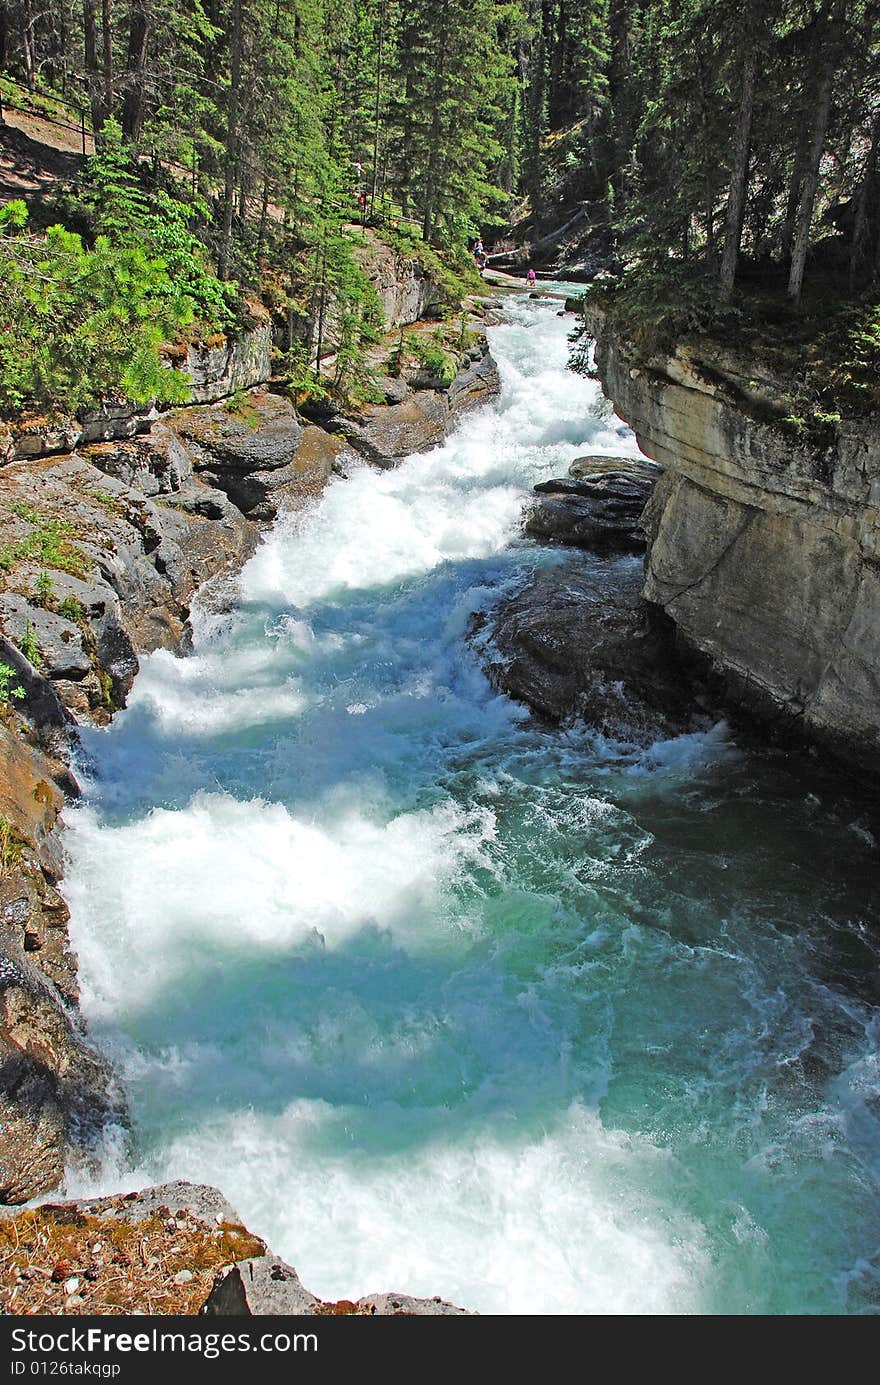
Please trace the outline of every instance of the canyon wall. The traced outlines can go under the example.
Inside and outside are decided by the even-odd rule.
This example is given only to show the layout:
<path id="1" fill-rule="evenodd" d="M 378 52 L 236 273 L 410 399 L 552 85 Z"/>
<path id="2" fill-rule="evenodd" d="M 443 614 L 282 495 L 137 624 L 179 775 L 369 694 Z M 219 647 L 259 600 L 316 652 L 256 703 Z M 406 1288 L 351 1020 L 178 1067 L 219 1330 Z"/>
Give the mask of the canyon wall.
<path id="1" fill-rule="evenodd" d="M 648 537 L 644 596 L 668 612 L 684 642 L 708 660 L 732 700 L 802 732 L 863 773 L 880 769 L 880 430 L 869 422 L 839 422 L 820 443 L 800 436 L 788 421 L 784 384 L 746 354 L 702 339 L 680 343 L 668 354 L 647 354 L 633 345 L 598 312 L 591 312 L 587 325 L 596 338 L 596 365 L 604 388 L 619 415 L 631 425 L 645 454 L 666 468 L 643 517 Z"/>

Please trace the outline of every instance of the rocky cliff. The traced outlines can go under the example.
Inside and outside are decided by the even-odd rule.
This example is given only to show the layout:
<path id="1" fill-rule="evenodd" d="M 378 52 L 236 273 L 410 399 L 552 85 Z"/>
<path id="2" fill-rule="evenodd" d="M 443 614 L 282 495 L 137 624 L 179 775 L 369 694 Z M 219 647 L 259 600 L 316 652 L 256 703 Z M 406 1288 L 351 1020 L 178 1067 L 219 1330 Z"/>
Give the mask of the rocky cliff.
<path id="1" fill-rule="evenodd" d="M 644 595 L 671 616 L 684 643 L 707 659 L 733 700 L 806 735 L 863 772 L 880 768 L 880 435 L 875 424 L 841 422 L 820 443 L 798 435 L 786 419 L 785 383 L 746 354 L 706 340 L 682 341 L 672 351 L 652 354 L 636 348 L 598 312 L 588 322 L 597 340 L 596 363 L 603 386 L 618 413 L 633 427 L 643 451 L 666 469 L 643 516 L 648 540 Z"/>

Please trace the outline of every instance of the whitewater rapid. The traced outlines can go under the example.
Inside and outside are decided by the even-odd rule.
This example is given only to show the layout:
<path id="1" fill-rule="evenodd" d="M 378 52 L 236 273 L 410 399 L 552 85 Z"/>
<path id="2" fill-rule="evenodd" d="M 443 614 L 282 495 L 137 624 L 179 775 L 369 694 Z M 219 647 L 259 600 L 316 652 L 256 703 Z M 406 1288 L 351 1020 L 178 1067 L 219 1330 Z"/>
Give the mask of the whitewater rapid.
<path id="1" fill-rule="evenodd" d="M 315 1293 L 336 1299 L 383 1289 L 442 1296 L 485 1313 L 876 1312 L 880 1261 L 878 1011 L 868 980 L 877 967 L 876 846 L 858 812 L 792 762 L 738 748 L 725 726 L 644 748 L 539 726 L 489 686 L 465 637 L 474 614 L 562 555 L 521 540 L 521 507 L 534 482 L 561 474 L 583 452 L 636 454 L 635 439 L 602 402 L 596 384 L 566 371 L 568 324 L 552 301 L 515 300 L 490 338 L 504 384 L 499 404 L 465 419 L 445 445 L 381 474 L 355 461 L 306 512 L 280 519 L 235 583 L 223 610 L 196 610 L 194 654 L 145 658 L 128 707 L 106 730 L 84 733 L 89 775 L 84 805 L 68 811 L 66 880 L 86 1018 L 126 1085 L 134 1132 L 109 1141 L 100 1171 L 70 1170 L 71 1191 L 90 1192 L 184 1177 L 215 1184 Z M 582 557 L 599 593 L 632 578 L 635 560 Z"/>

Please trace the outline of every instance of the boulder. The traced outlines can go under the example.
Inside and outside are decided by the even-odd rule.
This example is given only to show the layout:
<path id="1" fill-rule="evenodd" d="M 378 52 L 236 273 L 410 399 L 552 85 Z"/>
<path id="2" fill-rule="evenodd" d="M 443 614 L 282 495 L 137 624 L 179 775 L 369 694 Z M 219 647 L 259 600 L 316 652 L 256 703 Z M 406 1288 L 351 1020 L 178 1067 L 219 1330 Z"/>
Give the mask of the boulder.
<path id="1" fill-rule="evenodd" d="M 645 745 L 694 727 L 694 698 L 690 678 L 677 653 L 670 622 L 640 598 L 640 573 L 621 570 L 613 597 L 579 564 L 567 564 L 543 572 L 513 597 L 501 601 L 475 629 L 473 638 L 482 652 L 492 684 L 552 722 L 582 719 L 606 734 Z"/>
<path id="2" fill-rule="evenodd" d="M 201 1310 L 201 1315 L 212 1316 L 276 1315 L 283 1316 L 311 1315 L 319 1302 L 318 1298 L 303 1287 L 295 1270 L 277 1256 L 268 1255 L 239 1262 L 218 1274 L 210 1293 Z"/>
<path id="3" fill-rule="evenodd" d="M 470 1311 L 456 1306 L 438 1297 L 422 1299 L 396 1293 L 371 1294 L 358 1300 L 358 1307 L 375 1315 L 459 1315 L 476 1316 Z"/>
<path id="4" fill-rule="evenodd" d="M 206 1316 L 276 1315 L 281 1316 L 335 1316 L 472 1315 L 468 1312 L 439 1298 L 421 1299 L 398 1293 L 381 1293 L 368 1295 L 357 1300 L 322 1301 L 303 1286 L 295 1270 L 277 1256 L 268 1254 L 233 1264 L 218 1274 L 211 1292 L 200 1312 Z"/>
<path id="5" fill-rule="evenodd" d="M 641 517 L 660 472 L 651 463 L 622 458 L 584 457 L 572 463 L 569 477 L 555 479 L 536 485 L 534 489 L 538 497 L 526 514 L 525 527 L 527 534 L 556 543 L 602 551 L 642 552 L 646 544 Z"/>
<path id="6" fill-rule="evenodd" d="M 599 482 L 606 476 L 623 480 L 630 477 L 635 485 L 641 480 L 651 489 L 662 473 L 662 468 L 646 458 L 634 458 L 603 454 L 586 454 L 575 459 L 569 466 L 569 476 L 573 478 L 591 480 Z"/>

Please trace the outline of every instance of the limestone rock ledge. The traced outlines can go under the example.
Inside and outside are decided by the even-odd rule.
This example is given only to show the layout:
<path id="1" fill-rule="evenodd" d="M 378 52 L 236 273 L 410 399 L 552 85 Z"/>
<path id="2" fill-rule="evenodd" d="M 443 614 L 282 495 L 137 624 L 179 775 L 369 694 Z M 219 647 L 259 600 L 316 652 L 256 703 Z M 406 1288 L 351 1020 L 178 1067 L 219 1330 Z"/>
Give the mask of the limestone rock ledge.
<path id="1" fill-rule="evenodd" d="M 425 451 L 442 441 L 461 415 L 491 401 L 501 389 L 497 367 L 483 335 L 449 386 L 413 388 L 404 380 L 388 381 L 388 403 L 367 405 L 356 414 L 339 414 L 328 420 L 326 426 L 342 437 L 349 446 L 373 464 L 385 468 L 392 467 L 408 455 Z"/>
<path id="2" fill-rule="evenodd" d="M 4 1254 L 0 1279 L 0 1312 L 15 1314 L 129 1314 L 135 1311 L 159 1314 L 325 1316 L 471 1315 L 439 1298 L 421 1299 L 394 1293 L 371 1294 L 357 1300 L 323 1301 L 303 1286 L 295 1270 L 275 1255 L 242 1224 L 240 1217 L 216 1188 L 179 1181 L 134 1192 L 54 1204 L 26 1210 L 0 1209 L 0 1248 Z"/>
<path id="3" fill-rule="evenodd" d="M 597 371 L 617 413 L 633 427 L 643 451 L 666 469 L 642 517 L 647 536 L 645 596 L 671 616 L 683 641 L 708 659 L 729 698 L 784 728 L 799 731 L 863 773 L 880 769 L 880 431 L 870 423 L 838 423 L 829 446 L 810 445 L 784 429 L 784 385 L 744 355 L 702 339 L 680 342 L 671 354 L 645 357 L 596 311 L 587 321 L 597 340 Z"/>

